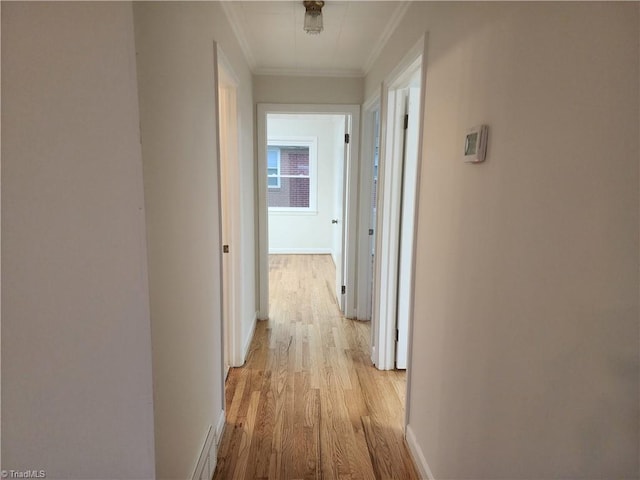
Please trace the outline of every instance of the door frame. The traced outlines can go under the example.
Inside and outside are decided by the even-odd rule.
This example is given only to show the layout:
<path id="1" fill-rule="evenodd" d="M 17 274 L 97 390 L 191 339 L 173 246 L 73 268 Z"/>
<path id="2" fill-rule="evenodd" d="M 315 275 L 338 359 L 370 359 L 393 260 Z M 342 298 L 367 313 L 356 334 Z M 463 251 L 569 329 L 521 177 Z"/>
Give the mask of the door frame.
<path id="1" fill-rule="evenodd" d="M 267 319 L 269 314 L 268 253 L 268 221 L 267 188 L 265 180 L 267 173 L 266 156 L 267 134 L 267 114 L 318 114 L 343 115 L 351 117 L 351 124 L 349 148 L 350 150 L 349 161 L 345 168 L 345 214 L 343 224 L 344 231 L 343 240 L 343 267 L 346 290 L 343 301 L 345 316 L 351 318 L 356 317 L 356 267 L 357 259 L 356 250 L 358 182 L 360 111 L 360 105 L 341 105 L 325 104 L 321 105 L 301 104 L 281 104 L 259 103 L 257 107 L 257 167 L 258 215 L 258 247 L 259 319 Z"/>
<path id="2" fill-rule="evenodd" d="M 399 254 L 400 211 L 402 178 L 402 161 L 392 161 L 403 156 L 403 124 L 404 110 L 398 111 L 396 99 L 397 91 L 407 87 L 417 68 L 421 69 L 421 84 L 418 133 L 418 184 L 416 188 L 416 208 L 413 225 L 417 227 L 419 191 L 423 136 L 422 126 L 424 115 L 427 37 L 425 34 L 408 52 L 385 79 L 381 86 L 380 131 L 380 156 L 379 160 L 376 235 L 376 245 L 373 312 L 372 317 L 372 360 L 379 370 L 390 370 L 395 368 L 395 354 L 397 298 Z M 415 265 L 411 270 L 410 314 L 407 370 L 408 374 L 411 364 L 412 337 Z M 413 230 L 413 257 L 415 258 L 417 228 Z M 407 389 L 411 375 L 407 375 Z M 408 402 L 405 412 L 408 419 Z"/>

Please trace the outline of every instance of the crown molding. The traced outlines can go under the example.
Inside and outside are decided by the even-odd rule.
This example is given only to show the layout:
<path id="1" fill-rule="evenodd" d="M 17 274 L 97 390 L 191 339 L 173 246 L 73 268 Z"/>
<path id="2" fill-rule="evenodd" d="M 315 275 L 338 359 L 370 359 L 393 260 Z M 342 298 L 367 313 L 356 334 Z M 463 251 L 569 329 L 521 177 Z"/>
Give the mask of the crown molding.
<path id="1" fill-rule="evenodd" d="M 366 61 L 363 70 L 365 76 L 369 73 L 375 62 L 379 56 L 382 50 L 404 17 L 411 3 L 410 1 L 401 1 L 396 8 L 378 39 Z"/>
<path id="2" fill-rule="evenodd" d="M 242 25 L 243 23 L 234 7 L 232 6 L 232 2 L 221 1 L 220 4 L 240 46 L 250 70 L 254 71 L 256 67 L 256 63 L 247 39 L 245 34 L 245 30 Z"/>
<path id="3" fill-rule="evenodd" d="M 336 77 L 361 78 L 365 76 L 364 72 L 359 69 L 305 69 L 297 68 L 293 69 L 283 68 L 263 68 L 259 67 L 252 70 L 254 75 L 275 76 L 323 77 Z"/>

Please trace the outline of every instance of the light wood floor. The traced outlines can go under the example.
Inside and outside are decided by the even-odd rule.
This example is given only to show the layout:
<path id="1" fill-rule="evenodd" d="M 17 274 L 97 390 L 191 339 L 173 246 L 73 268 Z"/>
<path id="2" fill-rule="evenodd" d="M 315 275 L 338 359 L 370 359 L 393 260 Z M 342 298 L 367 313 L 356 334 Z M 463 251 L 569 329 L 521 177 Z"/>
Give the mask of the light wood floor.
<path id="1" fill-rule="evenodd" d="M 306 479 L 392 479 L 407 480 L 418 479 L 403 438 L 402 429 L 405 387 L 405 373 L 395 371 L 380 372 L 372 366 L 368 349 L 370 338 L 369 323 L 345 319 L 340 314 L 334 295 L 335 271 L 330 255 L 276 255 L 270 257 L 270 320 L 258 324 L 245 367 L 231 369 L 226 384 L 227 422 L 219 450 L 218 463 L 213 479 L 272 479 L 283 480 Z"/>

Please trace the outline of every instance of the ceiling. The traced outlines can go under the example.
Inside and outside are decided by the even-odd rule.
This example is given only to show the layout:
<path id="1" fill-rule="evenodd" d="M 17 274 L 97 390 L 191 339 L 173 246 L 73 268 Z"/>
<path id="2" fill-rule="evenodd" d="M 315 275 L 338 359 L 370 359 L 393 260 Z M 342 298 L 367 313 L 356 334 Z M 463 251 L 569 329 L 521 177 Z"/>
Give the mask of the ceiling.
<path id="1" fill-rule="evenodd" d="M 324 31 L 318 35 L 310 35 L 304 32 L 303 25 L 305 9 L 301 1 L 282 1 L 226 1 L 222 3 L 228 18 L 241 45 L 253 73 L 264 74 L 333 76 L 357 77 L 366 75 L 386 42 L 406 12 L 409 1 L 326 1 L 323 11 Z"/>

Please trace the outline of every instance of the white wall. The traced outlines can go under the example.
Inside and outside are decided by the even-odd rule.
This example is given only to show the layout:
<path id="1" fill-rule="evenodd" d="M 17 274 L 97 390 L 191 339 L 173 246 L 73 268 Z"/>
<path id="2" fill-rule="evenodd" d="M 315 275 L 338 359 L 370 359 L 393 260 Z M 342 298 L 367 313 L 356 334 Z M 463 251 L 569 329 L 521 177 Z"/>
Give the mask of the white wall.
<path id="1" fill-rule="evenodd" d="M 2 342 L 3 469 L 44 469 L 50 479 L 85 479 L 89 478 L 144 479 L 154 478 L 153 410 L 150 331 L 141 161 L 132 14 L 130 3 L 2 3 Z"/>
<path id="2" fill-rule="evenodd" d="M 287 76 L 263 75 L 253 75 L 253 96 L 256 103 L 320 104 L 361 104 L 363 100 L 363 78 Z"/>
<path id="3" fill-rule="evenodd" d="M 244 217 L 242 221 L 243 293 L 246 297 L 243 327 L 246 335 L 255 314 L 255 298 L 253 210 L 255 185 L 253 175 L 253 105 L 251 93 L 251 76 L 220 5 L 212 2 L 141 3 L 134 5 L 142 129 L 142 143 L 147 214 L 153 350 L 157 474 L 159 478 L 186 478 L 191 476 L 210 425 L 216 426 L 223 409 L 223 395 L 220 293 L 220 251 L 218 169 L 216 146 L 214 63 L 213 40 L 220 45 L 240 82 L 238 89 L 241 140 L 240 153 Z"/>
<path id="4" fill-rule="evenodd" d="M 278 212 L 269 211 L 269 253 L 331 253 L 335 252 L 334 237 L 334 230 L 338 228 L 330 223 L 334 216 L 336 171 L 337 153 L 343 156 L 344 134 L 344 116 L 328 115 L 277 115 L 269 114 L 267 122 L 267 139 L 294 137 L 317 137 L 317 211 L 300 213 Z"/>
<path id="5" fill-rule="evenodd" d="M 408 437 L 425 471 L 428 465 L 436 478 L 637 478 L 639 442 L 638 259 L 638 5 L 617 3 L 414 3 L 366 79 L 367 97 L 378 89 L 383 78 L 426 30 L 428 34 L 426 105 L 418 221 L 409 426 Z M 460 157 L 465 128 L 482 123 L 490 125 L 488 159 L 483 165 L 464 164 Z"/>

